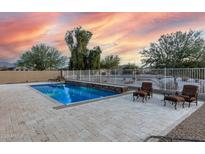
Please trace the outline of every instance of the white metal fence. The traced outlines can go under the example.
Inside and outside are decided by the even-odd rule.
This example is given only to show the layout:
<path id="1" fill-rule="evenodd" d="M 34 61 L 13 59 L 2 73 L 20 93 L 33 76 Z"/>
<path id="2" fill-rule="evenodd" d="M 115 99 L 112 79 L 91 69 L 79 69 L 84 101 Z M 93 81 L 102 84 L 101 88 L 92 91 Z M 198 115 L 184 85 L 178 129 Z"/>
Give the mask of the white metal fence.
<path id="1" fill-rule="evenodd" d="M 72 71 L 70 70 L 64 70 L 63 73 L 64 78 L 68 80 L 77 80 L 94 82 L 105 83 L 123 85 L 134 86 L 139 87 L 143 81 L 152 81 L 154 90 L 155 89 L 174 90 L 182 90 L 184 84 L 191 84 L 198 85 L 199 87 L 199 92 L 201 93 L 205 93 L 205 68 L 166 68 L 164 69 L 122 69 L 102 70 L 104 69 L 98 70 L 76 70 Z"/>

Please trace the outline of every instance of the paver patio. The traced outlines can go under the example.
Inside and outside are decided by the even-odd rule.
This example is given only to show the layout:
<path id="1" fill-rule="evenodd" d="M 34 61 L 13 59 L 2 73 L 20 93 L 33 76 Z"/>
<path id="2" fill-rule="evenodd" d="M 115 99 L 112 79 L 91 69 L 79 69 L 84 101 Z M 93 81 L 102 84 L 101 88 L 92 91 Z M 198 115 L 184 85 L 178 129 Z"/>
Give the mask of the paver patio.
<path id="1" fill-rule="evenodd" d="M 201 101 L 197 107 L 193 103 L 190 109 L 186 105 L 184 109 L 179 105 L 178 110 L 174 110 L 174 107 L 168 104 L 165 108 L 160 100 L 164 97 L 161 95 L 154 94 L 154 97 L 145 104 L 140 102 L 132 102 L 132 98 L 131 94 L 85 104 L 57 110 L 52 108 L 59 105 L 35 91 L 26 84 L 11 84 L 9 85 L 0 85 L 0 141 L 142 141 L 147 137 L 151 135 L 165 135 L 174 127 L 188 116 L 199 108 L 203 104 Z"/>

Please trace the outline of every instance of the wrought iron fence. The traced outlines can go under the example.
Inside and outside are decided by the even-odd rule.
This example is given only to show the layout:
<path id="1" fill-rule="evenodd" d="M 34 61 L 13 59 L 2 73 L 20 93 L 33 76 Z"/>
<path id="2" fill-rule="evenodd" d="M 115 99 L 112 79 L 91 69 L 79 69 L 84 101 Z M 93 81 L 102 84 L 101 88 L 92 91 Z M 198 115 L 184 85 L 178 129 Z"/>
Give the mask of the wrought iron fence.
<path id="1" fill-rule="evenodd" d="M 111 84 L 126 85 L 139 87 L 143 81 L 152 81 L 154 90 L 155 89 L 172 90 L 182 90 L 184 84 L 191 84 L 198 85 L 199 87 L 199 92 L 201 93 L 205 93 L 205 68 L 175 68 L 155 69 L 151 69 L 145 68 L 147 69 L 115 69 L 107 70 L 103 69 L 99 70 L 64 70 L 62 73 L 65 79 L 70 80 L 77 80 L 93 82 L 106 83 Z"/>

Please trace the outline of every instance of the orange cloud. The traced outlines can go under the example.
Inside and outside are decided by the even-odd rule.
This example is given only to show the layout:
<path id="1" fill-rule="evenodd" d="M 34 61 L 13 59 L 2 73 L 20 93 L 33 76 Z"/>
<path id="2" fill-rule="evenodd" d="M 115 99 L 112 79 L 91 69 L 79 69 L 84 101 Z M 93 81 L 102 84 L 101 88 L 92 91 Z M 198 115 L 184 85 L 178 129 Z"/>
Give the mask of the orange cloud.
<path id="1" fill-rule="evenodd" d="M 58 13 L 30 13 L 23 16 L 25 17 L 14 19 L 9 19 L 5 21 L 0 21 L 0 35 L 1 33 L 0 42 L 0 48 L 1 52 L 0 53 L 0 57 L 7 57 L 17 56 L 24 50 L 28 49 L 32 44 L 37 42 L 40 41 L 49 29 L 52 29 L 52 26 L 55 25 L 56 20 L 58 15 Z M 7 56 L 6 55 L 7 52 Z"/>
<path id="2" fill-rule="evenodd" d="M 156 41 L 160 36 L 160 35 L 172 32 L 179 30 L 185 31 L 191 29 L 201 29 L 205 28 L 205 13 L 111 13 L 106 17 L 102 19 L 100 14 L 96 14 L 94 18 L 92 13 L 92 18 L 90 19 L 88 13 L 87 17 L 84 17 L 82 25 L 94 33 L 92 44 L 98 44 L 107 47 L 103 49 L 105 55 L 112 54 L 116 54 L 120 55 L 124 60 L 123 55 L 129 55 L 131 60 L 134 55 L 133 52 L 137 53 L 145 47 L 149 45 L 151 41 Z M 91 19 L 100 19 L 96 21 Z M 86 23 L 86 18 L 88 20 Z M 140 56 L 137 57 L 140 59 Z"/>
<path id="3" fill-rule="evenodd" d="M 81 26 L 87 30 L 91 31 L 93 35 L 89 45 L 91 47 L 98 45 L 103 49 L 103 57 L 110 54 L 117 54 L 121 57 L 122 63 L 126 63 L 132 61 L 140 63 L 141 56 L 139 55 L 139 51 L 148 46 L 151 42 L 155 41 L 163 34 L 174 32 L 178 30 L 186 31 L 190 29 L 199 30 L 205 29 L 205 13 L 119 13 L 114 13 L 28 13 L 20 14 L 17 18 L 16 16 L 5 18 L 8 20 L 0 20 L 0 58 L 11 57 L 18 57 L 21 52 L 29 48 L 34 44 L 40 42 L 44 42 L 52 45 L 60 49 L 65 55 L 70 55 L 64 39 L 65 34 L 67 30 L 72 30 L 74 27 Z"/>

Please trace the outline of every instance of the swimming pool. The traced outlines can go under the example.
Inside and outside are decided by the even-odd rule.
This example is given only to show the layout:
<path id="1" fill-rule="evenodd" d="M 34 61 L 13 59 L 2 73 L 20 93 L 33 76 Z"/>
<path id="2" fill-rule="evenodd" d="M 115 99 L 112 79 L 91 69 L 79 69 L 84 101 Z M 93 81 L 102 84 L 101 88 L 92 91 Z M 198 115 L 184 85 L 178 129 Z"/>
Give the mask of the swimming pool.
<path id="1" fill-rule="evenodd" d="M 64 105 L 67 105 L 79 102 L 98 98 L 102 98 L 108 96 L 110 96 L 118 94 L 118 93 L 110 91 L 93 88 L 86 87 L 82 86 L 70 85 L 72 84 L 57 83 L 59 84 L 47 84 L 35 85 L 31 85 L 31 87 L 52 98 L 56 100 L 60 103 Z"/>

